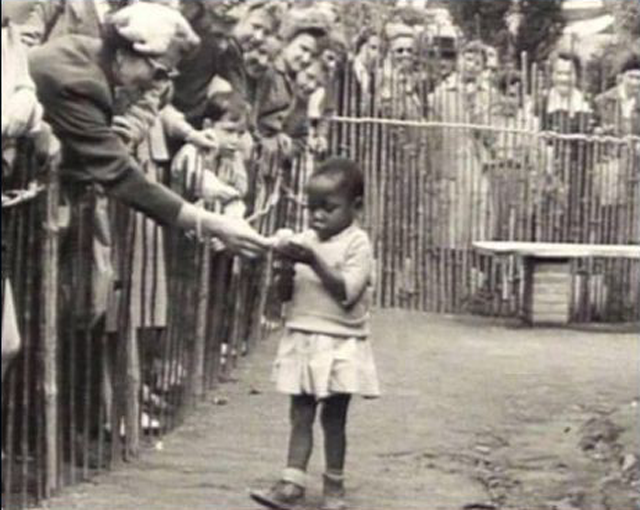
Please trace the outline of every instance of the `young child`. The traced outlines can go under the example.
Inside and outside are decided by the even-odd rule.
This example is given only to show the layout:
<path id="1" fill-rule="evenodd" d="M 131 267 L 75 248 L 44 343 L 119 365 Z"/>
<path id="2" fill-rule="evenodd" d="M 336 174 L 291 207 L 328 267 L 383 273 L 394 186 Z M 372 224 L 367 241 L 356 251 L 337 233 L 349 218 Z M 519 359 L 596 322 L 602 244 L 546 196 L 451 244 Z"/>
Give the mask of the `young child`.
<path id="1" fill-rule="evenodd" d="M 371 398 L 379 396 L 380 392 L 372 350 L 368 339 L 370 295 L 372 290 L 373 254 L 368 236 L 355 222 L 362 205 L 364 189 L 363 176 L 356 163 L 344 158 L 330 158 L 321 164 L 312 175 L 307 185 L 310 229 L 298 235 L 280 240 L 276 247 L 277 251 L 295 262 L 294 291 L 286 312 L 286 329 L 281 341 L 274 367 L 274 377 L 278 391 L 291 395 L 291 426 L 287 465 L 279 481 L 270 490 L 250 492 L 255 501 L 272 508 L 289 509 L 304 499 L 306 472 L 312 449 L 312 432 L 317 409 L 321 408 L 320 417 L 325 439 L 325 461 L 323 510 L 337 510 L 346 508 L 344 497 L 344 474 L 347 414 L 351 396 L 357 394 Z"/>
<path id="2" fill-rule="evenodd" d="M 185 145 L 175 157 L 173 167 L 173 177 L 186 195 L 199 199 L 203 199 L 208 209 L 242 219 L 246 209 L 244 200 L 248 187 L 248 182 L 244 155 L 250 108 L 248 104 L 239 93 L 232 91 L 215 92 L 208 100 L 205 116 L 205 129 L 210 137 L 216 141 L 217 149 L 209 151 L 203 151 L 190 144 Z"/>

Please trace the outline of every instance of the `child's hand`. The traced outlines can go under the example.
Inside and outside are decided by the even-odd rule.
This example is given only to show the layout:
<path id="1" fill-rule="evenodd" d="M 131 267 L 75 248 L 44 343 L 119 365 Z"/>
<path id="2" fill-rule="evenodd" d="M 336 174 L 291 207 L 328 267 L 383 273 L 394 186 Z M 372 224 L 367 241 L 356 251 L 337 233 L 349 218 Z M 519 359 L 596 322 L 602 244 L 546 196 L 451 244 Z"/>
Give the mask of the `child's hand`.
<path id="1" fill-rule="evenodd" d="M 296 262 L 311 265 L 314 263 L 316 256 L 314 250 L 309 246 L 300 242 L 300 241 L 289 240 L 281 245 L 278 250 L 284 256 Z"/>

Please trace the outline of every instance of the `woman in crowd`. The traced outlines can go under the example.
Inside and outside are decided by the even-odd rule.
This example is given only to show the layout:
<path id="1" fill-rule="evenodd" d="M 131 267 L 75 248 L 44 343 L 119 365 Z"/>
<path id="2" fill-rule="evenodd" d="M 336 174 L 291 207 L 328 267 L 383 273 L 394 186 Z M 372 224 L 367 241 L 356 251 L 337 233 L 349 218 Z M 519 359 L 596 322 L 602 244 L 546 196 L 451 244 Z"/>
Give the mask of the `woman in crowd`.
<path id="1" fill-rule="evenodd" d="M 288 117 L 292 111 L 292 105 L 296 96 L 295 85 L 296 75 L 311 65 L 315 57 L 320 54 L 322 41 L 328 31 L 328 25 L 325 17 L 319 13 L 310 9 L 297 9 L 288 13 L 281 29 L 280 36 L 283 42 L 280 52 L 273 65 L 274 74 L 269 90 L 255 107 L 257 111 L 258 127 L 259 134 L 264 138 L 277 139 L 276 148 L 289 157 L 293 155 L 294 149 L 291 137 L 284 133 L 284 127 Z"/>

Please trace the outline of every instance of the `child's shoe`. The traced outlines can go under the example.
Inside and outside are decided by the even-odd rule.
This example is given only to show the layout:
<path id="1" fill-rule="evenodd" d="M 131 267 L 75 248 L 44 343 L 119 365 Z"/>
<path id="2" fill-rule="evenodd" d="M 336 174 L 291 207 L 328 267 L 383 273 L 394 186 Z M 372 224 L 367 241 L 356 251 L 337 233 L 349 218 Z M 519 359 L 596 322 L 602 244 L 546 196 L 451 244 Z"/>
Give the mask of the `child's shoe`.
<path id="1" fill-rule="evenodd" d="M 321 510 L 345 510 L 347 506 L 345 499 L 344 478 L 340 475 L 336 475 L 325 473 L 323 476 L 323 500 Z"/>
<path id="2" fill-rule="evenodd" d="M 304 498 L 305 492 L 304 488 L 291 482 L 281 480 L 268 490 L 264 491 L 251 491 L 250 496 L 253 500 L 269 508 L 280 510 L 293 510 Z"/>

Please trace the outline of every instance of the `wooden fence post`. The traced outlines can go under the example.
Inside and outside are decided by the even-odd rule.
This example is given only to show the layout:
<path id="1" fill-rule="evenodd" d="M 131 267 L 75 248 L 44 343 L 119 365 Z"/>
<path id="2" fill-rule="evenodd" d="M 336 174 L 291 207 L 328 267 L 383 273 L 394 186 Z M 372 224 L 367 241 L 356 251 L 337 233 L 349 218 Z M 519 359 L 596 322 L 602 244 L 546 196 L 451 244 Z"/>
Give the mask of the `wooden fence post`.
<path id="1" fill-rule="evenodd" d="M 59 287 L 58 276 L 59 248 L 58 221 L 59 184 L 57 168 L 53 168 L 48 172 L 44 223 L 43 228 L 44 240 L 41 253 L 42 263 L 42 275 L 41 298 L 44 308 L 40 324 L 41 346 L 42 388 L 44 399 L 45 431 L 45 450 L 46 460 L 44 494 L 45 498 L 49 498 L 58 487 L 58 450 L 59 428 L 58 403 L 58 358 L 59 352 L 58 337 L 58 295 Z"/>

